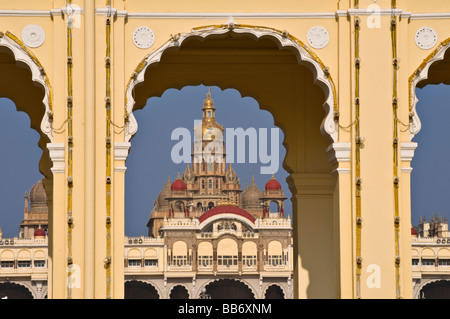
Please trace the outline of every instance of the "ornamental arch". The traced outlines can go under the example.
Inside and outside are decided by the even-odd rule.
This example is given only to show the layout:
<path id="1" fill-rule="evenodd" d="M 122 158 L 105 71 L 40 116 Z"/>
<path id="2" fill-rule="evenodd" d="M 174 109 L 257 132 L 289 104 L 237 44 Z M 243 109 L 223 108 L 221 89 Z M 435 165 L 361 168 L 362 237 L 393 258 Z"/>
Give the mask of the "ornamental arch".
<path id="1" fill-rule="evenodd" d="M 184 85 L 196 85 L 201 84 L 218 86 L 222 89 L 231 88 L 238 89 L 242 96 L 252 96 L 258 101 L 260 108 L 271 112 L 275 120 L 275 124 L 281 128 L 285 135 L 284 143 L 287 153 L 283 166 L 291 175 L 289 185 L 294 194 L 294 223 L 299 226 L 294 228 L 298 236 L 306 239 L 298 241 L 305 242 L 316 234 L 325 239 L 320 245 L 321 249 L 328 252 L 322 255 L 319 268 L 312 266 L 317 260 L 311 246 L 306 245 L 299 247 L 301 251 L 298 272 L 302 266 L 313 278 L 311 284 L 298 289 L 307 295 L 306 290 L 310 289 L 312 294 L 322 285 L 333 285 L 334 261 L 333 257 L 335 247 L 330 236 L 335 226 L 333 220 L 333 191 L 336 181 L 331 175 L 335 161 L 334 147 L 338 141 L 338 132 L 335 117 L 337 110 L 334 84 L 328 71 L 321 60 L 303 43 L 287 33 L 266 27 L 256 26 L 241 26 L 237 24 L 212 27 L 198 27 L 189 33 L 176 35 L 155 51 L 146 56 L 132 75 L 126 90 L 126 121 L 123 144 L 117 143 L 133 150 L 131 138 L 139 132 L 133 112 L 145 106 L 147 99 L 153 96 L 161 96 L 167 88 L 181 89 Z M 308 194 L 309 185 L 318 183 L 318 194 Z M 310 224 L 318 215 L 322 226 Z M 289 147 L 298 143 L 302 140 L 300 149 Z M 269 69 L 275 75 L 269 78 L 265 75 Z M 313 211 L 320 206 L 321 214 L 317 215 Z M 328 159 L 326 151 L 328 147 L 332 164 Z M 330 278 L 326 281 L 321 280 L 324 275 Z M 300 90 L 302 98 L 297 99 Z"/>

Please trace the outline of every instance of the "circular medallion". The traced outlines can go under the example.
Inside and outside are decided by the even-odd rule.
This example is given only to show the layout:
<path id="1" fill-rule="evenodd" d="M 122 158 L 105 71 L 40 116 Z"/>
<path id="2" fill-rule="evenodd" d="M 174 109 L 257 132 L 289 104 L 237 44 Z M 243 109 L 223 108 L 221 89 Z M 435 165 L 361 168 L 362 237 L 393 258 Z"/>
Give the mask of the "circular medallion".
<path id="1" fill-rule="evenodd" d="M 133 41 L 135 45 L 139 48 L 143 49 L 147 49 L 151 47 L 155 41 L 155 37 L 154 33 L 150 28 L 145 26 L 141 26 L 136 29 L 133 34 Z"/>
<path id="2" fill-rule="evenodd" d="M 308 32 L 307 37 L 308 42 L 313 48 L 317 49 L 321 49 L 327 46 L 329 42 L 329 35 L 327 31 L 324 27 L 320 26 L 316 26 L 311 28 Z"/>
<path id="3" fill-rule="evenodd" d="M 43 28 L 37 25 L 28 25 L 23 29 L 22 34 L 22 40 L 27 47 L 35 48 L 39 47 L 44 43 L 45 39 L 45 32 Z"/>
<path id="4" fill-rule="evenodd" d="M 424 50 L 433 48 L 436 44 L 438 39 L 437 34 L 432 28 L 428 27 L 422 27 L 416 32 L 415 39 L 416 44 L 422 49 L 424 49 Z"/>

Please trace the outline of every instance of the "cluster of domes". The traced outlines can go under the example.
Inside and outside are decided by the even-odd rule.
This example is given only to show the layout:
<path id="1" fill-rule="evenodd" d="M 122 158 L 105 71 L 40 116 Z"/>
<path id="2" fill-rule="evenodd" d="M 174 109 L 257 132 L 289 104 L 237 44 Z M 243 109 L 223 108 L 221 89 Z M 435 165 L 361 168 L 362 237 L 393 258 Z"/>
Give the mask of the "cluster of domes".
<path id="1" fill-rule="evenodd" d="M 254 176 L 252 176 L 252 181 L 250 187 L 246 188 L 242 194 L 242 204 L 244 209 L 253 210 L 260 209 L 261 204 L 261 200 L 264 196 L 264 192 L 260 190 L 255 183 Z M 265 188 L 266 193 L 274 193 L 278 194 L 283 191 L 281 185 L 272 174 L 272 178 L 266 183 Z"/>

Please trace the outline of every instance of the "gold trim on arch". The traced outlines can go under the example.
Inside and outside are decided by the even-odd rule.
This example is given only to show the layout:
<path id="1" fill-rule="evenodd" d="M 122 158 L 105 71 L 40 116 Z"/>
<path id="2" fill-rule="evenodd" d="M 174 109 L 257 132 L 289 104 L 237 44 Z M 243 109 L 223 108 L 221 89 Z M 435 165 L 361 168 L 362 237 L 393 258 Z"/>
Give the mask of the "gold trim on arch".
<path id="1" fill-rule="evenodd" d="M 53 112 L 53 105 L 52 98 L 53 100 L 52 92 L 52 88 L 47 74 L 43 66 L 38 59 L 24 44 L 19 38 L 10 32 L 6 30 L 5 36 L 6 36 L 17 44 L 30 58 L 38 67 L 41 71 L 41 75 L 43 76 L 45 84 L 47 85 L 48 89 L 48 98 L 49 110 Z"/>
<path id="2" fill-rule="evenodd" d="M 256 29 L 272 31 L 277 33 L 280 35 L 285 36 L 297 44 L 307 52 L 311 56 L 313 60 L 319 64 L 331 85 L 334 102 L 333 111 L 339 112 L 339 109 L 336 92 L 336 86 L 333 80 L 329 71 L 325 72 L 327 68 L 320 58 L 307 46 L 300 40 L 294 36 L 290 34 L 285 31 L 281 31 L 277 29 L 269 27 L 251 25 L 239 24 L 233 24 L 233 28 L 252 29 Z M 145 67 L 147 63 L 146 61 L 149 56 L 155 52 L 156 52 L 169 43 L 176 41 L 177 35 L 173 36 L 167 41 L 158 48 L 154 50 L 143 58 L 134 71 L 128 82 L 126 88 L 126 92 L 134 79 L 135 74 L 141 72 Z M 203 26 L 192 28 L 193 31 L 197 31 L 205 29 L 229 29 L 230 26 L 227 24 L 223 24 L 219 25 L 211 25 Z M 128 103 L 127 94 L 125 94 L 125 99 L 124 103 L 125 109 L 125 117 L 127 117 L 128 112 L 126 108 Z"/>
<path id="3" fill-rule="evenodd" d="M 427 56 L 419 66 L 420 67 L 416 68 L 409 78 L 408 82 L 409 86 L 409 111 L 411 112 L 413 108 L 414 102 L 412 98 L 412 86 L 413 82 L 416 77 L 435 56 L 444 48 L 450 44 L 450 37 L 445 40 L 441 42 L 435 50 Z M 414 89 L 416 88 L 415 86 Z"/>

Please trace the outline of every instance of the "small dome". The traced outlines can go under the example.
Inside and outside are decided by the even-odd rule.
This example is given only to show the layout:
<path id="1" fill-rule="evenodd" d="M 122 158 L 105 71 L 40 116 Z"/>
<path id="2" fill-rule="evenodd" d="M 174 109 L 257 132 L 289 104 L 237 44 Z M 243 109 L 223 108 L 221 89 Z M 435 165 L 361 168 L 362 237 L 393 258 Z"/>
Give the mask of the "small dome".
<path id="1" fill-rule="evenodd" d="M 252 182 L 250 186 L 243 192 L 242 197 L 242 202 L 244 209 L 252 207 L 260 207 L 261 200 L 259 199 L 262 197 L 262 193 L 258 188 L 254 180 L 254 176 L 252 176 Z"/>
<path id="2" fill-rule="evenodd" d="M 157 200 L 158 206 L 159 207 L 168 207 L 169 202 L 168 201 L 167 199 L 170 195 L 170 191 L 171 187 L 170 183 L 169 183 L 165 185 L 163 189 L 158 196 Z"/>
<path id="3" fill-rule="evenodd" d="M 187 187 L 184 181 L 181 179 L 179 174 L 178 173 L 178 177 L 171 185 L 171 190 L 174 191 L 185 191 Z"/>
<path id="4" fill-rule="evenodd" d="M 42 179 L 32 186 L 29 196 L 30 204 L 32 206 L 48 205 L 47 204 L 47 197 L 42 181 Z"/>
<path id="5" fill-rule="evenodd" d="M 211 90 L 210 88 L 207 94 L 205 101 L 204 99 L 204 104 L 203 109 L 207 109 L 205 108 L 211 109 L 215 109 L 213 99 L 212 101 L 211 94 Z"/>
<path id="6" fill-rule="evenodd" d="M 34 237 L 45 237 L 46 235 L 45 231 L 43 229 L 39 228 L 37 229 L 36 229 L 34 233 Z"/>
<path id="7" fill-rule="evenodd" d="M 190 164 L 189 163 L 186 170 L 182 175 L 182 179 L 185 183 L 192 184 L 194 183 L 195 178 L 195 174 L 192 170 L 190 166 Z"/>
<path id="8" fill-rule="evenodd" d="M 265 188 L 266 191 L 277 191 L 281 190 L 281 184 L 275 179 L 273 175 L 272 174 L 272 178 L 266 183 Z"/>
<path id="9" fill-rule="evenodd" d="M 413 226 L 411 229 L 411 235 L 417 235 L 417 232 L 415 228 Z"/>
<path id="10" fill-rule="evenodd" d="M 228 169 L 225 174 L 225 178 L 227 183 L 236 183 L 237 181 L 237 175 L 235 171 L 233 169 L 231 165 L 230 163 Z"/>

